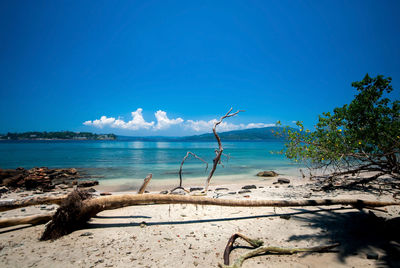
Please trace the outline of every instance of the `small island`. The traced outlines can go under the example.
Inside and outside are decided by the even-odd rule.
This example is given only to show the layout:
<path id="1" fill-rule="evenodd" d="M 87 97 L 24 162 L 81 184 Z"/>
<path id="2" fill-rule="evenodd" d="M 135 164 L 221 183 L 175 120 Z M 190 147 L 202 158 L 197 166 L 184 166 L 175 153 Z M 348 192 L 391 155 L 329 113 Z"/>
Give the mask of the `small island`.
<path id="1" fill-rule="evenodd" d="M 50 132 L 32 132 L 14 133 L 0 134 L 0 140 L 116 140 L 117 136 L 114 134 L 97 134 L 89 132 L 74 132 L 70 131 Z"/>

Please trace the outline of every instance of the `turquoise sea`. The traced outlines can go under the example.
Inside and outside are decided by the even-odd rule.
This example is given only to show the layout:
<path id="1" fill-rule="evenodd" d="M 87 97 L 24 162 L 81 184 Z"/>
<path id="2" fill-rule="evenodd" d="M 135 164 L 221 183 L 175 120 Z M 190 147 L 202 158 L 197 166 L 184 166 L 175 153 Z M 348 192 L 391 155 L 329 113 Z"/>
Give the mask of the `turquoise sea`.
<path id="1" fill-rule="evenodd" d="M 178 172 L 181 162 L 187 151 L 191 151 L 206 160 L 211 168 L 214 151 L 217 147 L 216 142 L 160 142 L 120 141 L 0 141 L 0 168 L 14 168 L 21 167 L 28 168 L 44 166 L 54 168 L 75 167 L 85 174 L 98 177 L 100 184 L 114 185 L 130 182 L 137 185 L 149 173 L 153 173 L 153 180 L 178 179 Z M 219 166 L 215 174 L 216 177 L 225 178 L 255 178 L 256 173 L 263 170 L 274 170 L 281 174 L 292 175 L 297 175 L 297 167 L 282 155 L 270 153 L 273 151 L 280 151 L 283 147 L 283 142 L 224 142 L 224 153 L 230 155 L 229 159 L 223 158 L 223 167 Z M 184 166 L 184 178 L 205 178 L 207 174 L 203 163 L 189 156 Z"/>

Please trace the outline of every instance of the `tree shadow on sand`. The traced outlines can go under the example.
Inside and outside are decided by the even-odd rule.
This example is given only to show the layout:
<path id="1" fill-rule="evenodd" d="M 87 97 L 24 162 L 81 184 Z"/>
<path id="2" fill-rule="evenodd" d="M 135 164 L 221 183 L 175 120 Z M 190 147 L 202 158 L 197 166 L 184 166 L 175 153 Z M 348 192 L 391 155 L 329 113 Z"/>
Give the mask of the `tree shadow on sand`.
<path id="1" fill-rule="evenodd" d="M 345 259 L 350 256 L 360 254 L 372 254 L 380 251 L 377 262 L 378 265 L 386 265 L 390 267 L 400 267 L 400 217 L 387 220 L 376 216 L 373 212 L 357 211 L 343 212 L 331 211 L 315 214 L 306 217 L 300 216 L 294 218 L 309 224 L 311 228 L 323 229 L 319 234 L 300 235 L 290 236 L 289 241 L 310 240 L 310 239 L 319 240 L 331 240 L 341 244 L 338 254 L 338 257 L 341 262 L 345 262 Z"/>

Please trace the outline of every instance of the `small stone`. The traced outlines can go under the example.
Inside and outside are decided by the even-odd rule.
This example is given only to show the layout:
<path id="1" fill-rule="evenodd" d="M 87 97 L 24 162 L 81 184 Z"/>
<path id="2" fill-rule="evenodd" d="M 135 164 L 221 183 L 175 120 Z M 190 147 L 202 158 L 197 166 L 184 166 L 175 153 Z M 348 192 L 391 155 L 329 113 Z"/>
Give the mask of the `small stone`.
<path id="1" fill-rule="evenodd" d="M 281 184 L 290 183 L 290 180 L 286 178 L 278 178 L 277 182 Z"/>
<path id="2" fill-rule="evenodd" d="M 240 194 L 247 193 L 251 193 L 251 191 L 246 189 L 245 190 L 241 190 L 237 192 Z"/>
<path id="3" fill-rule="evenodd" d="M 218 188 L 216 188 L 215 191 L 225 191 L 230 190 L 228 188 L 220 187 Z"/>
<path id="4" fill-rule="evenodd" d="M 281 215 L 280 218 L 287 220 L 288 220 L 292 217 L 289 215 Z"/>
<path id="5" fill-rule="evenodd" d="M 68 185 L 64 184 L 60 184 L 55 187 L 58 189 L 67 189 L 70 187 Z"/>
<path id="6" fill-rule="evenodd" d="M 228 192 L 229 195 L 234 195 L 238 192 Z"/>
<path id="7" fill-rule="evenodd" d="M 26 209 L 25 208 L 21 208 L 21 212 L 26 212 Z"/>
<path id="8" fill-rule="evenodd" d="M 93 188 L 89 188 L 87 191 L 87 192 L 92 193 L 97 192 L 95 191 L 98 191 Z"/>
<path id="9" fill-rule="evenodd" d="M 280 175 L 273 171 L 262 171 L 258 173 L 257 172 L 257 176 L 264 177 L 274 177 Z"/>
<path id="10" fill-rule="evenodd" d="M 140 228 L 143 228 L 147 226 L 147 223 L 144 221 L 143 220 L 140 224 Z"/>
<path id="11" fill-rule="evenodd" d="M 165 191 L 161 191 L 160 194 L 168 194 L 169 193 L 168 190 L 163 190 Z"/>
<path id="12" fill-rule="evenodd" d="M 191 192 L 196 191 L 200 191 L 204 189 L 203 187 L 192 187 L 188 190 Z"/>
<path id="13" fill-rule="evenodd" d="M 112 193 L 108 192 L 104 192 L 100 193 L 101 196 L 112 195 Z"/>
<path id="14" fill-rule="evenodd" d="M 243 189 L 256 189 L 258 188 L 254 185 L 246 185 L 241 188 Z"/>
<path id="15" fill-rule="evenodd" d="M 2 186 L 1 188 L 0 186 L 0 193 L 5 193 L 9 191 L 9 190 L 6 186 Z"/>
<path id="16" fill-rule="evenodd" d="M 250 195 L 245 195 L 242 197 L 246 198 L 250 198 Z"/>
<path id="17" fill-rule="evenodd" d="M 379 257 L 380 256 L 376 253 L 367 253 L 366 255 L 367 259 L 373 259 L 377 260 Z"/>
<path id="18" fill-rule="evenodd" d="M 176 195 L 184 195 L 187 193 L 182 189 L 177 189 L 172 192 L 171 193 L 171 194 Z"/>
<path id="19" fill-rule="evenodd" d="M 85 232 L 80 235 L 81 236 L 90 236 L 94 234 L 90 232 L 89 232 Z"/>

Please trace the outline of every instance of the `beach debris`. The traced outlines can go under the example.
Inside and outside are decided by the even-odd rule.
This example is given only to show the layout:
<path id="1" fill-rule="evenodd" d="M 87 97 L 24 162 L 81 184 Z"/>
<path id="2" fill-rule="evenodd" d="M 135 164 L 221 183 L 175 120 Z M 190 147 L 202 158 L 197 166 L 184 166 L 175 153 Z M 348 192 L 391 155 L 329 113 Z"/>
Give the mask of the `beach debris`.
<path id="1" fill-rule="evenodd" d="M 161 194 L 168 194 L 170 192 L 168 190 L 164 190 L 159 193 Z"/>
<path id="2" fill-rule="evenodd" d="M 371 259 L 378 260 L 379 259 L 379 255 L 376 253 L 370 253 L 372 252 L 366 254 L 367 259 Z"/>
<path id="3" fill-rule="evenodd" d="M 101 191 L 100 196 L 105 196 L 112 195 L 112 193 L 108 192 L 102 192 Z"/>
<path id="4" fill-rule="evenodd" d="M 262 177 L 275 177 L 279 175 L 279 174 L 274 171 L 260 171 L 262 172 L 258 172 L 257 175 L 257 176 Z"/>
<path id="5" fill-rule="evenodd" d="M 251 190 L 245 189 L 246 190 L 242 190 L 238 191 L 238 194 L 251 193 Z"/>
<path id="6" fill-rule="evenodd" d="M 292 217 L 289 215 L 280 215 L 280 218 L 287 220 L 288 220 Z"/>
<path id="7" fill-rule="evenodd" d="M 216 154 L 215 158 L 213 160 L 213 166 L 207 178 L 204 192 L 208 191 L 210 181 L 216 169 L 218 164 L 221 164 L 221 157 L 223 154 L 223 148 L 220 137 L 216 131 L 217 126 L 222 123 L 223 120 L 227 118 L 232 117 L 236 115 L 240 112 L 244 112 L 243 110 L 239 110 L 233 113 L 230 112 L 232 112 L 232 108 L 230 108 L 228 112 L 217 121 L 215 122 L 212 130 L 218 144 L 218 149 L 215 150 L 215 154 Z"/>
<path id="8" fill-rule="evenodd" d="M 227 191 L 230 189 L 223 187 L 219 187 L 214 190 L 216 191 Z"/>
<path id="9" fill-rule="evenodd" d="M 290 179 L 284 178 L 278 178 L 277 181 L 279 184 L 286 184 L 290 183 Z"/>
<path id="10" fill-rule="evenodd" d="M 99 182 L 94 180 L 86 180 L 84 181 L 79 181 L 77 185 L 77 187 L 83 188 L 95 186 L 99 184 Z"/>
<path id="11" fill-rule="evenodd" d="M 205 188 L 201 187 L 190 187 L 189 191 L 191 192 L 196 191 L 201 191 Z"/>
<path id="12" fill-rule="evenodd" d="M 89 232 L 85 232 L 80 235 L 81 236 L 90 236 L 94 234 L 90 232 Z"/>
<path id="13" fill-rule="evenodd" d="M 219 267 L 224 268 L 240 268 L 245 260 L 249 258 L 263 254 L 269 253 L 276 254 L 293 254 L 303 252 L 330 252 L 330 250 L 341 245 L 338 243 L 327 245 L 313 247 L 307 248 L 282 248 L 274 246 L 264 246 L 264 241 L 257 239 L 251 239 L 239 233 L 236 233 L 230 237 L 224 251 L 224 264 L 218 264 Z M 242 255 L 234 261 L 234 263 L 230 266 L 229 256 L 233 248 L 233 244 L 237 238 L 241 238 L 253 247 L 254 249 Z"/>
<path id="14" fill-rule="evenodd" d="M 257 189 L 256 185 L 246 185 L 241 188 L 242 189 Z"/>
<path id="15" fill-rule="evenodd" d="M 148 184 L 152 178 L 152 174 L 150 172 L 145 178 L 142 185 L 141 186 L 138 191 L 138 194 L 142 194 L 144 193 L 146 188 Z"/>
<path id="16" fill-rule="evenodd" d="M 24 217 L 18 217 L 12 218 L 0 219 L 0 228 L 2 228 L 19 225 L 25 224 L 29 224 L 34 225 L 43 224 L 49 222 L 52 218 L 53 214 L 42 214 L 40 215 L 36 215 Z"/>
<path id="17" fill-rule="evenodd" d="M 238 193 L 234 191 L 226 193 L 229 195 L 234 195 Z"/>
<path id="18" fill-rule="evenodd" d="M 177 188 L 173 190 L 170 192 L 170 194 L 175 195 L 185 195 L 186 193 L 187 192 L 183 189 L 181 188 Z"/>
<path id="19" fill-rule="evenodd" d="M 62 204 L 57 210 L 51 221 L 47 226 L 40 240 L 55 239 L 79 229 L 83 227 L 89 219 L 93 217 L 102 211 L 137 205 L 172 204 L 183 204 L 206 205 L 241 207 L 293 207 L 316 206 L 348 205 L 358 209 L 366 207 L 382 207 L 387 206 L 400 205 L 400 202 L 393 202 L 373 201 L 353 199 L 332 199 L 310 200 L 254 200 L 213 198 L 196 196 L 168 195 L 152 194 L 141 195 L 135 194 L 129 194 L 106 196 L 101 196 L 93 199 L 91 194 L 80 190 L 75 190 L 68 195 L 67 198 L 61 199 Z M 0 201 L 0 211 L 7 211 L 10 207 L 15 208 L 25 207 L 28 204 L 40 204 L 40 199 L 46 204 L 56 204 L 60 202 L 60 197 L 43 197 L 30 199 L 27 203 L 19 200 Z M 4 219 L 0 221 L 0 227 L 22 224 L 33 224 L 37 222 L 34 217 L 40 216 L 33 216 L 33 218 L 25 217 L 18 220 L 12 219 Z M 50 219 L 51 215 L 49 213 L 46 219 Z"/>
<path id="20" fill-rule="evenodd" d="M 203 159 L 195 154 L 189 151 L 188 151 L 184 157 L 181 162 L 180 168 L 178 173 L 179 177 L 179 186 L 171 190 L 171 193 L 175 191 L 173 190 L 180 189 L 181 189 L 187 192 L 189 192 L 183 188 L 182 183 L 183 181 L 182 176 L 182 172 L 183 164 L 184 164 L 186 159 L 191 155 L 195 158 L 205 163 L 206 165 L 205 171 L 207 171 L 208 167 L 208 163 Z"/>

